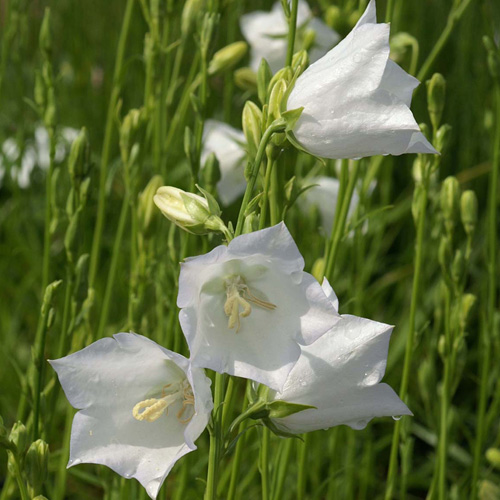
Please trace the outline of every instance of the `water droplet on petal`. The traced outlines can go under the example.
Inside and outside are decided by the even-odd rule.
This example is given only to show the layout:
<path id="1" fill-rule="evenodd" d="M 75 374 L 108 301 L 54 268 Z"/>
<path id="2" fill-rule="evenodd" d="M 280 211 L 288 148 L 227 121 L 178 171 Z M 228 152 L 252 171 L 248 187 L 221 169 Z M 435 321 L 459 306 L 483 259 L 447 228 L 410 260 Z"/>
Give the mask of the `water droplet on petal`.
<path id="1" fill-rule="evenodd" d="M 399 421 L 402 417 L 403 416 L 392 416 L 392 417 L 395 421 Z"/>

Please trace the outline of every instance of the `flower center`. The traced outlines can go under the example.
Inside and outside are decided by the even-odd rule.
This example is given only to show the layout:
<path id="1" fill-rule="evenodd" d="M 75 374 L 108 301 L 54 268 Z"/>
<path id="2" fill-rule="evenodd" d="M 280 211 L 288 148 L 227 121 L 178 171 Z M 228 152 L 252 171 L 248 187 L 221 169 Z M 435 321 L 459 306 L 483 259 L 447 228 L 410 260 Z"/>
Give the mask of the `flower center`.
<path id="1" fill-rule="evenodd" d="M 276 309 L 276 305 L 257 297 L 252 293 L 242 277 L 238 275 L 229 277 L 225 281 L 227 299 L 224 305 L 224 311 L 228 319 L 228 327 L 231 329 L 236 328 L 236 332 L 240 331 L 241 323 L 240 318 L 249 316 L 252 310 L 251 303 L 269 311 Z"/>
<path id="2" fill-rule="evenodd" d="M 194 411 L 194 397 L 191 386 L 185 378 L 184 381 L 177 383 L 164 385 L 161 392 L 161 398 L 151 398 L 141 401 L 135 405 L 132 411 L 133 415 L 136 420 L 143 421 L 154 422 L 164 413 L 168 416 L 168 408 L 179 400 L 183 401 L 181 409 L 177 412 L 176 417 L 183 424 L 188 423 L 192 418 Z M 192 411 L 187 411 L 189 405 L 193 407 Z"/>

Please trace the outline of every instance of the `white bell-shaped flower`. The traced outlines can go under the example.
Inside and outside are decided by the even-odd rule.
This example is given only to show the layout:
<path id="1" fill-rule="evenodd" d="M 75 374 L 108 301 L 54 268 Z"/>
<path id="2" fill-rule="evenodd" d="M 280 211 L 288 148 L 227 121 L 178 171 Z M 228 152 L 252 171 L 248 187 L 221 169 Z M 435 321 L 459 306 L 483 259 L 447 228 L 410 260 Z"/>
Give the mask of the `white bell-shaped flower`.
<path id="1" fill-rule="evenodd" d="M 317 156 L 327 158 L 358 158 L 382 154 L 427 153 L 438 153 L 421 132 L 409 108 L 414 88 L 420 84 L 418 80 L 407 73 L 389 58 L 389 37 L 390 25 L 376 22 L 375 0 L 371 0 L 365 12 L 349 35 L 323 57 L 308 68 L 297 80 L 287 102 L 287 109 L 291 110 L 303 107 L 303 111 L 293 130 L 294 137 L 305 150 Z"/>
<path id="2" fill-rule="evenodd" d="M 281 430 L 293 433 L 302 433 L 344 424 L 356 429 L 363 429 L 373 417 L 413 415 L 389 385 L 380 382 L 385 372 L 389 343 L 392 327 L 382 323 L 350 315 L 343 315 L 332 329 L 311 345 L 303 347 L 299 360 L 290 373 L 282 391 L 269 394 L 272 399 L 313 406 L 317 409 L 308 409 L 283 418 L 273 419 L 273 423 Z M 338 300 L 326 278 L 323 283 L 323 288 L 334 306 L 338 309 Z"/>
<path id="3" fill-rule="evenodd" d="M 256 72 L 262 59 L 266 59 L 273 73 L 282 68 L 286 62 L 287 48 L 287 39 L 289 27 L 280 2 L 276 2 L 270 12 L 258 11 L 243 15 L 240 20 L 241 31 L 251 47 L 251 59 L 250 66 Z M 314 62 L 324 55 L 339 39 L 339 35 L 318 18 L 313 18 L 308 4 L 303 0 L 299 0 L 297 16 L 297 33 L 306 28 L 315 32 L 315 43 L 309 52 L 310 61 Z"/>
<path id="4" fill-rule="evenodd" d="M 145 337 L 131 333 L 118 333 L 112 338 L 101 339 L 80 351 L 60 359 L 50 361 L 58 376 L 65 393 L 72 406 L 80 410 L 74 417 L 71 435 L 70 458 L 68 466 L 84 463 L 104 464 L 126 478 L 136 478 L 146 489 L 149 496 L 155 499 L 162 484 L 175 462 L 187 453 L 196 449 L 195 442 L 207 425 L 213 405 L 209 380 L 201 368 L 193 367 L 187 359 L 180 355 L 163 348 Z"/>
<path id="5" fill-rule="evenodd" d="M 315 341 L 335 324 L 339 317 L 335 309 L 314 277 L 303 271 L 304 261 L 286 226 L 282 223 L 273 227 L 237 237 L 226 246 L 219 246 L 207 254 L 187 259 L 181 266 L 177 306 L 181 308 L 180 321 L 190 349 L 192 362 L 200 366 L 254 380 L 278 390 L 282 388 L 290 371 L 300 356 L 300 345 L 308 345 Z"/>
<path id="6" fill-rule="evenodd" d="M 246 161 L 246 152 L 245 148 L 246 140 L 243 132 L 232 127 L 222 122 L 214 120 L 209 120 L 205 121 L 203 147 L 201 160 L 203 164 L 210 153 L 214 153 L 219 163 L 221 177 L 217 185 L 217 191 L 220 199 L 224 205 L 228 205 L 235 201 L 245 191 L 246 183 L 244 172 Z"/>

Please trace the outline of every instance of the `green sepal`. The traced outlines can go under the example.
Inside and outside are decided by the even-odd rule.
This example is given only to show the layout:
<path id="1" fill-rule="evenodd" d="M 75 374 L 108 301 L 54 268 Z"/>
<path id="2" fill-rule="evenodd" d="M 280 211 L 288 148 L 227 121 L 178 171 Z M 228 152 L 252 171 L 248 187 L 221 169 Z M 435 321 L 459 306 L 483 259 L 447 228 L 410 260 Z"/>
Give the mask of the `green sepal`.
<path id="1" fill-rule="evenodd" d="M 200 222 L 202 225 L 210 215 L 209 211 L 205 208 L 199 202 L 192 198 L 181 192 L 180 195 L 184 204 L 184 206 L 189 215 Z M 205 219 L 200 219 L 200 214 L 204 215 Z"/>
<path id="2" fill-rule="evenodd" d="M 317 407 L 311 405 L 307 405 L 295 403 L 291 403 L 286 401 L 276 400 L 266 405 L 266 409 L 269 411 L 268 418 L 283 418 L 305 410 L 312 409 L 317 409 Z"/>
<path id="3" fill-rule="evenodd" d="M 264 419 L 262 419 L 263 424 L 268 428 L 276 435 L 280 437 L 293 438 L 299 439 L 299 440 L 303 441 L 302 437 L 300 435 L 291 433 L 280 429 L 268 418 Z"/>
<path id="4" fill-rule="evenodd" d="M 254 211 L 257 205 L 260 201 L 263 195 L 263 192 L 260 192 L 249 202 L 245 210 L 245 216 L 247 216 Z"/>
<path id="5" fill-rule="evenodd" d="M 300 108 L 282 112 L 281 114 L 282 118 L 284 118 L 286 122 L 286 127 L 285 131 L 288 132 L 293 130 L 304 109 L 304 107 L 300 107 Z"/>
<path id="6" fill-rule="evenodd" d="M 210 214 L 213 215 L 220 216 L 222 212 L 219 205 L 214 196 L 204 189 L 202 188 L 197 184 L 196 185 L 197 189 L 200 191 L 207 201 L 209 208 Z"/>
<path id="7" fill-rule="evenodd" d="M 291 143 L 290 144 L 300 151 L 309 155 L 313 157 L 317 160 L 322 163 L 322 165 L 326 167 L 326 163 L 324 159 L 317 156 L 313 154 L 306 150 L 303 146 L 298 143 L 294 136 L 292 130 L 284 132 L 286 133 L 287 140 Z"/>

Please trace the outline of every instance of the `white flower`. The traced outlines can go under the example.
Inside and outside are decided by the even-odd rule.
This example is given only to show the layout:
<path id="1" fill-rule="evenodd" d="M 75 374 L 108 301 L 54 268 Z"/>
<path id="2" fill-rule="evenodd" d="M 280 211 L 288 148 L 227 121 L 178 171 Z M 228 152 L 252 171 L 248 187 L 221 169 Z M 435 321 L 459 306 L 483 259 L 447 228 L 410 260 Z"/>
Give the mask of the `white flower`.
<path id="1" fill-rule="evenodd" d="M 385 372 L 389 341 L 392 330 L 391 326 L 351 315 L 343 315 L 331 330 L 309 346 L 303 347 L 301 357 L 291 372 L 282 391 L 270 395 L 272 400 L 281 400 L 293 403 L 315 406 L 317 409 L 310 409 L 279 419 L 273 419 L 273 423 L 281 430 L 294 433 L 300 433 L 323 429 L 342 424 L 358 429 L 364 428 L 373 417 L 411 415 L 410 411 L 393 390 L 387 384 L 379 383 Z M 338 300 L 326 278 L 323 283 L 324 290 L 337 310 Z"/>
<path id="2" fill-rule="evenodd" d="M 308 68 L 298 79 L 289 97 L 287 105 L 288 110 L 305 107 L 293 131 L 295 138 L 303 148 L 315 155 L 327 158 L 357 158 L 381 154 L 399 155 L 405 153 L 437 153 L 421 132 L 409 108 L 413 90 L 420 82 L 389 59 L 389 24 L 376 24 L 375 0 L 371 0 L 365 12 L 349 35 L 322 58 Z"/>
<path id="3" fill-rule="evenodd" d="M 251 66 L 253 70 L 257 71 L 262 58 L 266 59 L 273 73 L 282 68 L 286 61 L 287 48 L 288 24 L 280 2 L 276 2 L 270 12 L 256 11 L 242 16 L 240 20 L 241 31 L 251 47 Z M 311 61 L 315 61 L 325 54 L 339 39 L 339 35 L 320 20 L 313 18 L 309 7 L 304 0 L 299 0 L 297 16 L 297 32 L 306 27 L 316 32 L 315 43 L 309 54 Z"/>
<path id="4" fill-rule="evenodd" d="M 299 344 L 308 345 L 315 341 L 333 326 L 339 316 L 318 283 L 310 274 L 303 272 L 304 261 L 285 225 L 281 223 L 273 227 L 237 237 L 226 246 L 219 246 L 208 254 L 188 259 L 181 265 L 177 306 L 181 308 L 180 321 L 189 346 L 193 363 L 213 370 L 251 379 L 280 390 L 300 354 Z"/>
<path id="5" fill-rule="evenodd" d="M 202 155 L 202 164 L 206 161 L 207 157 L 210 153 L 214 153 L 219 163 L 221 178 L 217 185 L 218 196 L 224 205 L 229 205 L 239 197 L 245 191 L 246 185 L 244 174 L 246 159 L 246 152 L 244 148 L 246 141 L 243 132 L 236 129 L 222 122 L 214 120 L 206 120 L 204 130 L 204 141 Z"/>
<path id="6" fill-rule="evenodd" d="M 145 487 L 149 496 L 154 499 L 165 478 L 177 460 L 187 453 L 196 449 L 194 442 L 205 429 L 213 406 L 209 380 L 200 368 L 192 367 L 189 361 L 180 355 L 165 349 L 145 337 L 131 333 L 118 333 L 112 338 L 104 338 L 82 350 L 58 360 L 50 361 L 58 376 L 69 402 L 80 411 L 75 414 L 72 427 L 69 466 L 85 463 L 104 464 L 126 478 L 134 477 Z"/>

